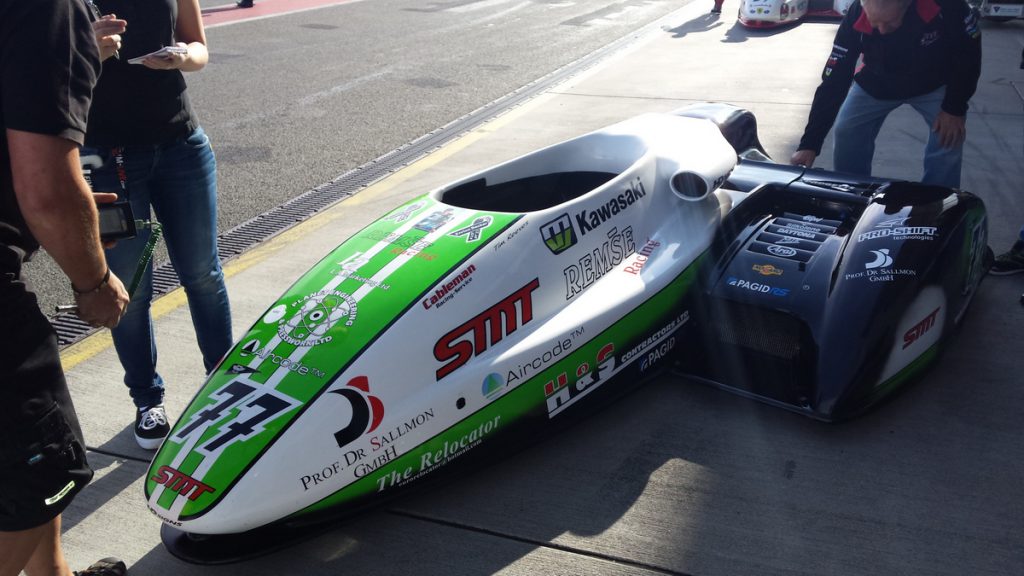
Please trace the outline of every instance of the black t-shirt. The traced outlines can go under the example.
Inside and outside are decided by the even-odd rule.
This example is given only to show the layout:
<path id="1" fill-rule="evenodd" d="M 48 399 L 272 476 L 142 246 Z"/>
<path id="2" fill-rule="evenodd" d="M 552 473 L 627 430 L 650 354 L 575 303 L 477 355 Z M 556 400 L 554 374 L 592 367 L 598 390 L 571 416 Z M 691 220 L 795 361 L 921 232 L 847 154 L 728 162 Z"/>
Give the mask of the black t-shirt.
<path id="1" fill-rule="evenodd" d="M 99 71 L 99 58 L 91 26 L 91 16 L 82 0 L 0 0 L 0 117 L 2 121 L 0 132 L 0 280 L 18 270 L 21 261 L 39 247 L 25 225 L 14 194 L 6 130 L 11 129 L 65 138 L 79 144 L 83 143 L 92 90 Z"/>
<path id="2" fill-rule="evenodd" d="M 110 58 L 103 62 L 102 73 L 96 87 L 89 121 L 86 141 L 90 146 L 109 147 L 124 145 L 154 145 L 168 142 L 191 133 L 197 125 L 188 97 L 184 78 L 180 70 L 154 70 L 140 64 L 128 64 L 129 59 L 147 54 L 176 42 L 174 35 L 178 12 L 177 0 L 95 0 L 102 14 L 114 14 L 127 22 L 118 59 Z"/>

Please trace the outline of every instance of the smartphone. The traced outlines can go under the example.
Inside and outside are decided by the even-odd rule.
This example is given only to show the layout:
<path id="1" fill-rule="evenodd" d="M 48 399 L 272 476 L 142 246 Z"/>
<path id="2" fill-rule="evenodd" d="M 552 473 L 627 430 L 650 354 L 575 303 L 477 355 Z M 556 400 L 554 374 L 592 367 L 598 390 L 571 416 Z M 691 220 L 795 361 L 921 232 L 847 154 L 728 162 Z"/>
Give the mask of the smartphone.
<path id="1" fill-rule="evenodd" d="M 98 204 L 100 236 L 104 242 L 136 237 L 137 232 L 133 213 L 130 203 L 123 201 L 118 202 Z"/>
<path id="2" fill-rule="evenodd" d="M 172 54 L 182 54 L 187 52 L 187 48 L 185 47 L 175 45 L 173 46 L 165 46 L 155 51 L 145 55 L 133 58 L 128 60 L 128 64 L 141 64 L 147 58 L 153 56 L 162 58 Z"/>

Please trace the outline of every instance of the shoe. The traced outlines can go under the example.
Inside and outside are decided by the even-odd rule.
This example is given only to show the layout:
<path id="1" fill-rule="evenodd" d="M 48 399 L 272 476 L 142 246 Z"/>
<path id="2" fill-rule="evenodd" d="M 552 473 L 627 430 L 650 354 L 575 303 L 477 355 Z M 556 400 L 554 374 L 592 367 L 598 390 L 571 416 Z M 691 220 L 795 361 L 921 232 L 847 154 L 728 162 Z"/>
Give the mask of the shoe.
<path id="1" fill-rule="evenodd" d="M 994 262 L 989 271 L 990 274 L 999 276 L 1004 275 L 1010 275 L 1024 272 L 1024 240 L 1018 240 L 1009 251 L 996 257 Z"/>
<path id="2" fill-rule="evenodd" d="M 239 8 L 250 8 L 254 7 L 254 3 L 253 0 L 240 0 L 235 4 Z"/>
<path id="3" fill-rule="evenodd" d="M 169 432 L 169 427 L 164 406 L 159 405 L 138 410 L 136 417 L 135 430 L 135 437 L 140 447 L 149 450 L 156 450 Z"/>
<path id="4" fill-rule="evenodd" d="M 722 12 L 721 6 L 716 5 L 712 8 L 710 13 L 713 14 L 721 14 Z"/>
<path id="5" fill-rule="evenodd" d="M 76 571 L 72 574 L 76 576 L 125 576 L 128 572 L 125 564 L 122 560 L 113 557 L 109 557 L 98 561 L 90 566 L 86 569 L 81 571 Z"/>

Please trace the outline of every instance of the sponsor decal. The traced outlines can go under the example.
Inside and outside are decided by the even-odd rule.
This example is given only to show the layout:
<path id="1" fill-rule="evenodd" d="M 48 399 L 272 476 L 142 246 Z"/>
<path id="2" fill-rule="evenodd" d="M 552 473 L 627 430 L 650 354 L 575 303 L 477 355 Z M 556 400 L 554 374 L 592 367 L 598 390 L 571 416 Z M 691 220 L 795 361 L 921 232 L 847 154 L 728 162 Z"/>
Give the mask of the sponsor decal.
<path id="1" fill-rule="evenodd" d="M 893 238 L 899 240 L 932 240 L 936 236 L 937 228 L 929 226 L 905 226 L 910 217 L 896 217 L 877 223 L 874 227 L 875 229 L 858 235 L 857 242 L 881 238 Z"/>
<path id="2" fill-rule="evenodd" d="M 769 285 L 736 278 L 737 277 L 729 277 L 727 281 L 728 285 L 742 289 L 760 293 L 768 294 L 772 296 L 780 297 L 787 296 L 790 291 L 789 289 L 774 287 Z"/>
<path id="3" fill-rule="evenodd" d="M 505 381 L 509 384 L 519 380 L 527 380 L 538 373 L 562 355 L 567 353 L 571 350 L 573 343 L 571 338 L 566 338 L 557 341 L 551 349 L 545 351 L 531 360 L 524 363 L 520 364 L 514 369 L 509 370 Z M 573 338 L 583 333 L 583 328 L 573 333 Z"/>
<path id="4" fill-rule="evenodd" d="M 363 256 L 364 252 L 356 252 L 342 261 L 337 263 L 341 269 L 331 272 L 341 278 L 353 280 L 376 289 L 388 291 L 391 287 L 389 284 L 380 282 L 371 278 L 359 275 L 356 273 L 361 267 L 369 262 L 369 257 Z"/>
<path id="5" fill-rule="evenodd" d="M 981 32 L 979 28 L 979 18 L 977 12 L 974 10 L 968 10 L 967 16 L 964 19 L 964 26 L 966 34 L 973 39 L 976 39 L 980 36 Z"/>
<path id="6" fill-rule="evenodd" d="M 419 230 L 426 232 L 432 232 L 443 226 L 453 219 L 456 211 L 452 208 L 447 208 L 433 212 L 413 225 L 413 228 Z"/>
<path id="7" fill-rule="evenodd" d="M 893 260 L 889 253 L 889 249 L 887 249 L 873 250 L 870 252 L 875 255 L 873 260 L 865 264 L 865 269 L 873 269 L 892 266 Z"/>
<path id="8" fill-rule="evenodd" d="M 890 229 L 898 227 L 903 227 L 909 219 L 909 215 L 908 217 L 898 217 L 889 219 L 875 224 L 874 228 L 888 228 Z"/>
<path id="9" fill-rule="evenodd" d="M 787 222 L 781 227 L 785 229 L 796 230 L 804 232 L 817 233 L 822 233 L 822 229 L 818 227 L 813 226 L 799 222 Z"/>
<path id="10" fill-rule="evenodd" d="M 582 210 L 575 215 L 575 222 L 583 236 L 596 229 L 623 211 L 629 208 L 646 195 L 646 191 L 640 178 L 636 178 L 625 190 L 595 210 Z"/>
<path id="11" fill-rule="evenodd" d="M 234 364 L 228 369 L 228 373 L 237 375 L 244 374 L 254 374 L 259 373 L 259 370 L 246 366 L 239 364 Z"/>
<path id="12" fill-rule="evenodd" d="M 381 450 L 386 449 L 400 439 L 434 418 L 434 413 L 433 409 L 429 409 L 423 411 L 402 423 L 382 434 L 370 437 L 370 445 L 373 452 L 377 452 Z"/>
<path id="13" fill-rule="evenodd" d="M 884 267 L 884 263 L 876 268 L 867 268 L 871 263 L 866 263 L 866 270 L 854 273 L 848 273 L 844 275 L 844 279 L 848 280 L 862 278 L 866 278 L 871 282 L 891 282 L 901 278 L 905 278 L 916 277 L 917 271 L 912 269 Z M 889 264 L 891 266 L 891 258 Z"/>
<path id="14" fill-rule="evenodd" d="M 771 264 L 756 264 L 752 266 L 753 270 L 764 276 L 779 276 L 784 274 L 784 270 L 775 266 Z"/>
<path id="15" fill-rule="evenodd" d="M 149 508 L 150 512 L 159 519 L 164 522 L 170 525 L 177 527 L 180 527 L 184 524 L 181 522 L 165 518 L 161 516 L 152 508 Z"/>
<path id="16" fill-rule="evenodd" d="M 563 270 L 566 287 L 566 300 L 570 299 L 584 290 L 630 255 L 635 252 L 635 244 L 631 227 L 626 227 L 620 234 L 617 228 L 612 228 L 607 235 L 608 239 L 590 253 L 585 255 L 579 259 L 578 264 L 571 264 Z"/>
<path id="17" fill-rule="evenodd" d="M 582 362 L 576 367 L 574 380 L 570 381 L 568 373 L 562 372 L 544 384 L 544 390 L 549 417 L 553 417 L 597 387 L 621 368 L 615 356 L 615 345 L 610 342 L 599 348 L 595 358 L 596 362 L 593 368 L 587 360 Z"/>
<path id="18" fill-rule="evenodd" d="M 622 270 L 626 273 L 638 275 L 643 268 L 654 251 L 660 246 L 660 242 L 652 240 L 648 240 L 640 250 L 636 252 L 635 256 L 627 266 Z"/>
<path id="19" fill-rule="evenodd" d="M 372 230 L 361 236 L 363 238 L 392 245 L 401 248 L 403 253 L 407 251 L 412 252 L 417 252 L 425 249 L 431 246 L 431 242 L 424 240 L 418 236 L 398 234 L 394 232 L 386 233 L 382 231 Z"/>
<path id="20" fill-rule="evenodd" d="M 676 341 L 673 335 L 649 352 L 642 358 L 639 369 L 643 372 L 652 367 L 663 358 L 667 356 L 670 351 L 674 348 Z"/>
<path id="21" fill-rule="evenodd" d="M 623 364 L 627 364 L 632 360 L 650 350 L 667 337 L 673 334 L 689 321 L 690 316 L 688 310 L 684 312 L 656 332 L 650 335 L 641 342 L 626 352 L 621 357 Z"/>
<path id="22" fill-rule="evenodd" d="M 626 189 L 596 209 L 584 209 L 570 217 L 568 212 L 541 226 L 541 234 L 546 246 L 556 255 L 568 249 L 577 243 L 579 237 L 584 236 L 600 227 L 605 223 L 632 206 L 640 199 L 646 196 L 646 191 L 640 178 L 636 178 Z"/>
<path id="23" fill-rule="evenodd" d="M 776 244 L 772 244 L 767 247 L 768 252 L 774 255 L 782 257 L 791 257 L 797 255 L 797 250 L 793 248 L 786 246 L 781 246 Z"/>
<path id="24" fill-rule="evenodd" d="M 828 59 L 823 73 L 824 77 L 829 77 L 833 71 L 839 64 L 841 60 L 845 57 L 846 49 L 845 49 L 834 44 L 833 50 Z"/>
<path id="25" fill-rule="evenodd" d="M 937 315 L 942 306 L 936 308 L 915 325 L 904 333 L 903 338 L 903 349 L 907 348 L 933 328 L 935 324 Z"/>
<path id="26" fill-rule="evenodd" d="M 795 237 L 814 240 L 816 237 L 816 230 L 812 232 L 787 226 L 775 228 L 774 233 L 782 235 L 795 236 Z M 775 242 L 775 244 L 783 244 L 780 238 L 780 241 Z"/>
<path id="27" fill-rule="evenodd" d="M 543 224 L 540 228 L 540 233 L 545 244 L 552 253 L 556 255 L 561 253 L 575 245 L 578 241 L 575 229 L 573 228 L 571 219 L 568 213 L 564 213 L 554 220 Z"/>
<path id="28" fill-rule="evenodd" d="M 937 31 L 932 31 L 922 34 L 920 41 L 920 45 L 923 47 L 929 46 L 939 39 L 939 31 L 935 30 Z"/>
<path id="29" fill-rule="evenodd" d="M 392 254 L 419 258 L 428 261 L 436 259 L 436 254 L 424 252 L 419 250 L 396 248 L 391 249 Z"/>
<path id="30" fill-rule="evenodd" d="M 384 416 L 384 405 L 380 399 L 369 393 L 369 379 L 365 376 L 355 376 L 344 387 L 328 391 L 342 397 L 349 403 L 351 415 L 348 423 L 341 429 L 334 433 L 334 437 L 339 448 L 343 448 L 356 439 L 375 430 L 381 422 Z"/>
<path id="31" fill-rule="evenodd" d="M 318 378 L 323 378 L 326 374 L 321 370 L 307 366 L 298 361 L 276 354 L 269 348 L 261 347 L 261 343 L 254 338 L 242 346 L 239 350 L 240 357 L 256 356 L 265 361 L 301 375 L 311 375 Z M 228 371 L 234 374 L 258 373 L 260 370 L 236 364 Z"/>
<path id="32" fill-rule="evenodd" d="M 407 220 L 416 212 L 426 206 L 426 202 L 417 202 L 415 203 L 400 209 L 396 212 L 386 217 L 385 220 L 399 223 Z"/>
<path id="33" fill-rule="evenodd" d="M 442 440 L 443 444 L 439 447 L 431 449 L 421 454 L 418 466 L 410 466 L 400 471 L 395 470 L 377 480 L 378 492 L 397 486 L 409 483 L 439 467 L 447 464 L 481 443 L 484 438 L 496 430 L 500 424 L 501 415 L 498 415 L 455 439 L 450 440 L 446 439 Z"/>
<path id="34" fill-rule="evenodd" d="M 519 326 L 527 324 L 533 319 L 532 294 L 539 286 L 539 279 L 535 278 L 491 307 L 457 327 L 443 336 L 434 344 L 434 358 L 443 364 L 436 372 L 436 381 L 440 380 L 469 361 L 473 357 L 482 353 L 490 346 L 496 345 L 505 337 L 516 331 Z"/>
<path id="35" fill-rule="evenodd" d="M 313 346 L 330 341 L 334 338 L 326 333 L 339 322 L 344 320 L 344 326 L 353 326 L 357 313 L 357 302 L 350 294 L 333 290 L 322 290 L 306 296 L 292 303 L 292 307 L 299 306 L 299 311 L 287 321 L 282 320 L 279 324 L 278 335 L 285 341 L 296 346 Z"/>
<path id="36" fill-rule="evenodd" d="M 983 272 L 984 262 L 984 253 L 987 246 L 986 238 L 987 234 L 987 216 L 983 216 L 973 226 L 970 234 L 971 242 L 970 256 L 968 261 L 966 273 L 964 276 L 964 285 L 960 293 L 965 296 L 969 295 L 977 285 Z"/>
<path id="37" fill-rule="evenodd" d="M 186 474 L 163 464 L 150 479 L 158 484 L 162 485 L 168 490 L 188 498 L 189 500 L 196 501 L 203 493 L 212 493 L 216 491 L 214 488 L 193 478 Z"/>
<path id="38" fill-rule="evenodd" d="M 397 447 L 391 446 L 367 462 L 361 461 L 366 455 L 363 449 L 353 450 L 345 453 L 344 458 L 322 467 L 319 471 L 301 476 L 299 480 L 305 491 L 320 484 L 340 475 L 345 470 L 350 468 L 357 479 L 362 477 L 397 457 Z"/>
<path id="39" fill-rule="evenodd" d="M 482 383 L 481 390 L 484 397 L 488 399 L 491 399 L 497 395 L 505 385 L 505 383 L 500 374 L 492 373 L 485 377 Z"/>
<path id="40" fill-rule="evenodd" d="M 472 281 L 471 275 L 476 271 L 475 265 L 471 264 L 458 273 L 451 279 L 436 289 L 434 293 L 423 299 L 421 303 L 424 309 L 429 309 L 433 307 L 439 308 L 452 299 L 460 291 Z"/>
<path id="41" fill-rule="evenodd" d="M 276 324 L 284 317 L 287 312 L 288 306 L 281 304 L 274 307 L 266 313 L 263 318 L 263 322 L 269 324 Z"/>
<path id="42" fill-rule="evenodd" d="M 480 239 L 482 231 L 489 227 L 493 220 L 492 216 L 483 216 L 477 218 L 468 226 L 449 233 L 449 236 L 456 237 L 463 237 L 467 243 L 477 242 Z"/>
<path id="43" fill-rule="evenodd" d="M 806 222 L 810 222 L 815 223 L 822 222 L 824 219 L 820 217 L 816 217 L 812 215 L 805 215 L 800 219 Z"/>
<path id="44" fill-rule="evenodd" d="M 783 245 L 795 244 L 799 244 L 800 240 L 796 238 L 786 236 L 778 239 L 773 242 L 774 244 Z"/>

